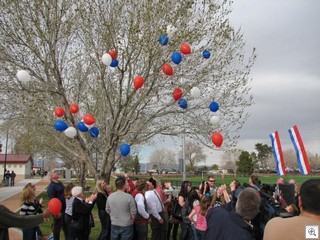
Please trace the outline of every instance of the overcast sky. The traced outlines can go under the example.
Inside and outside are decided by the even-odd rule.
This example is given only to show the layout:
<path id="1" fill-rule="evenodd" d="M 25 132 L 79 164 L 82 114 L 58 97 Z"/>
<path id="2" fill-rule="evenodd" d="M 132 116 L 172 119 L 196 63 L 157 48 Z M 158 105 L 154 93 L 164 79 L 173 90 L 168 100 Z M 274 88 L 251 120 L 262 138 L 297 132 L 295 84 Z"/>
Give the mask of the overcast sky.
<path id="1" fill-rule="evenodd" d="M 258 56 L 251 75 L 255 106 L 250 108 L 251 117 L 246 123 L 241 132 L 241 136 L 238 147 L 246 150 L 253 151 L 255 143 L 260 142 L 271 145 L 269 134 L 275 130 L 278 130 L 283 149 L 294 149 L 287 130 L 296 124 L 300 131 L 306 150 L 315 153 L 320 153 L 320 25 L 320 0 L 242 0 L 234 1 L 231 22 L 237 27 L 241 27 L 248 49 L 256 48 Z"/>
<path id="2" fill-rule="evenodd" d="M 255 103 L 249 110 L 251 116 L 241 131 L 241 136 L 237 148 L 253 152 L 255 144 L 260 142 L 272 146 L 269 134 L 278 129 L 283 149 L 293 149 L 288 130 L 294 125 L 298 126 L 307 151 L 320 154 L 320 25 L 320 0 L 236 0 L 233 4 L 233 11 L 230 17 L 233 25 L 237 28 L 241 27 L 249 54 L 254 46 L 258 55 L 256 62 L 252 69 L 252 91 Z M 207 164 L 219 163 L 223 153 L 209 150 L 205 152 L 208 156 Z M 150 147 L 144 147 L 143 162 L 146 162 L 154 148 Z M 156 148 L 167 148 L 170 141 L 160 139 Z M 181 151 L 181 143 L 175 144 L 177 151 Z"/>

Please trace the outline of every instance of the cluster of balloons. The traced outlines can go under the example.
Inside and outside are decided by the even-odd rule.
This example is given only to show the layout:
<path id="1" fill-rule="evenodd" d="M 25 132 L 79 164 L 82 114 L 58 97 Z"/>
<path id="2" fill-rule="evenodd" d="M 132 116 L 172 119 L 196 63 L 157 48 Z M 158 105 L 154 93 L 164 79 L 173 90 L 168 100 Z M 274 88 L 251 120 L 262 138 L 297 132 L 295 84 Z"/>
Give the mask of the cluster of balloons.
<path id="1" fill-rule="evenodd" d="M 180 45 L 180 52 L 176 51 L 172 53 L 171 58 L 172 62 L 177 65 L 181 63 L 183 59 L 183 54 L 191 54 L 192 50 L 189 44 L 185 43 Z M 188 102 L 183 96 L 183 90 L 180 88 L 175 88 L 173 92 L 173 98 L 178 104 L 179 108 L 186 109 L 188 106 Z M 165 47 L 169 42 L 169 35 L 171 38 L 176 30 L 177 29 L 170 24 L 167 28 L 167 32 L 168 36 L 164 34 L 159 36 L 158 42 Z M 223 139 L 222 135 L 218 132 L 214 132 L 211 138 L 214 145 L 218 147 L 222 146 Z M 165 63 L 162 67 L 163 73 L 169 76 L 174 75 L 174 69 L 169 63 Z M 199 98 L 201 95 L 201 90 L 197 87 L 193 87 L 190 91 L 191 96 L 195 99 Z M 216 113 L 219 109 L 219 105 L 216 101 L 212 101 L 209 106 L 210 111 Z M 215 125 L 219 123 L 220 119 L 219 115 L 215 115 L 210 118 L 210 124 Z M 202 57 L 205 59 L 209 59 L 211 55 L 210 51 L 206 48 L 202 53 Z"/>
<path id="2" fill-rule="evenodd" d="M 117 51 L 113 49 L 114 50 L 109 50 L 109 52 L 102 55 L 102 62 L 106 65 L 112 67 L 117 67 L 119 63 L 118 59 L 117 61 L 118 53 Z M 136 90 L 142 87 L 144 83 L 144 78 L 141 76 L 136 76 L 133 81 L 134 87 Z M 166 40 L 161 40 L 164 41 Z"/>
<path id="3" fill-rule="evenodd" d="M 77 127 L 80 132 L 88 132 L 89 130 L 89 135 L 94 138 L 98 137 L 99 133 L 99 129 L 96 127 L 94 127 L 95 119 L 93 115 L 91 114 L 86 114 L 83 118 L 83 120 L 78 123 Z M 76 128 L 72 127 L 68 127 L 68 124 L 64 121 L 60 119 L 59 119 L 55 121 L 54 126 L 54 127 L 57 131 L 64 132 L 65 135 L 70 138 L 74 138 L 77 134 L 77 132 Z M 59 107 L 57 107 L 54 112 L 56 116 L 60 118 L 64 116 L 65 112 L 63 108 Z M 79 108 L 77 104 L 71 104 L 69 107 L 69 111 L 73 114 L 74 114 L 78 113 L 79 109 Z"/>
<path id="4" fill-rule="evenodd" d="M 111 67 L 117 67 L 119 63 L 117 59 L 118 55 L 117 51 L 113 49 L 114 50 L 111 50 L 107 53 L 103 54 L 102 59 L 103 64 L 104 64 Z"/>

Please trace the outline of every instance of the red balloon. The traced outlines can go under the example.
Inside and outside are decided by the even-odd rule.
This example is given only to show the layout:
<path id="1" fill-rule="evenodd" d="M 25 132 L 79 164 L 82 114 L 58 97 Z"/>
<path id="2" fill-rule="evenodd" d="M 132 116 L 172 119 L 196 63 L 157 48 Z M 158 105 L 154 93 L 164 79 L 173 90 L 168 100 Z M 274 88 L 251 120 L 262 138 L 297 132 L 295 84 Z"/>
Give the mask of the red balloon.
<path id="1" fill-rule="evenodd" d="M 56 113 L 54 114 L 58 117 L 62 117 L 64 114 L 64 109 L 60 107 L 57 107 L 54 112 Z"/>
<path id="2" fill-rule="evenodd" d="M 86 114 L 83 119 L 84 123 L 87 125 L 91 125 L 95 123 L 95 119 L 93 115 L 89 114 Z"/>
<path id="3" fill-rule="evenodd" d="M 222 145 L 223 141 L 223 136 L 218 132 L 214 132 L 211 137 L 212 141 L 215 146 L 220 147 Z"/>
<path id="4" fill-rule="evenodd" d="M 62 208 L 62 204 L 60 200 L 57 198 L 53 198 L 49 201 L 48 206 L 48 207 L 51 213 L 55 216 L 57 216 L 60 212 Z"/>
<path id="5" fill-rule="evenodd" d="M 70 112 L 75 114 L 76 113 L 79 111 L 79 108 L 77 104 L 71 104 L 69 107 Z"/>
<path id="6" fill-rule="evenodd" d="M 180 47 L 180 49 L 181 53 L 186 54 L 190 54 L 191 53 L 191 49 L 190 45 L 186 44 L 182 44 Z"/>
<path id="7" fill-rule="evenodd" d="M 165 74 L 169 75 L 173 75 L 173 69 L 171 65 L 166 63 L 167 64 L 165 64 L 162 66 L 162 70 Z"/>
<path id="8" fill-rule="evenodd" d="M 144 78 L 142 76 L 138 76 L 134 78 L 134 82 L 133 82 L 135 89 L 138 89 L 142 87 L 144 83 Z"/>
<path id="9" fill-rule="evenodd" d="M 180 100 L 178 99 L 182 98 L 183 94 L 183 92 L 181 88 L 177 88 L 175 89 L 174 89 L 173 93 L 173 97 L 175 101 Z"/>
<path id="10" fill-rule="evenodd" d="M 109 53 L 109 54 L 112 58 L 112 60 L 115 60 L 117 58 L 118 54 L 118 52 L 117 51 L 113 49 L 114 50 L 110 50 Z"/>

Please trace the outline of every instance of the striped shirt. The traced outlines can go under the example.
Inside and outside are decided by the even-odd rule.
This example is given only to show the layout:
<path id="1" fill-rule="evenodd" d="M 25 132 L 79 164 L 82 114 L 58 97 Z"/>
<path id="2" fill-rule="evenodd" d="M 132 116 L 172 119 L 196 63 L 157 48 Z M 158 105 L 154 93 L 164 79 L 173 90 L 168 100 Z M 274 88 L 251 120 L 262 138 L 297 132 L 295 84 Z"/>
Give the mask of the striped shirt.
<path id="1" fill-rule="evenodd" d="M 33 202 L 25 201 L 21 207 L 20 211 L 20 215 L 35 215 L 41 213 L 42 213 L 42 211 L 41 206 L 37 200 L 35 200 L 34 204 Z"/>

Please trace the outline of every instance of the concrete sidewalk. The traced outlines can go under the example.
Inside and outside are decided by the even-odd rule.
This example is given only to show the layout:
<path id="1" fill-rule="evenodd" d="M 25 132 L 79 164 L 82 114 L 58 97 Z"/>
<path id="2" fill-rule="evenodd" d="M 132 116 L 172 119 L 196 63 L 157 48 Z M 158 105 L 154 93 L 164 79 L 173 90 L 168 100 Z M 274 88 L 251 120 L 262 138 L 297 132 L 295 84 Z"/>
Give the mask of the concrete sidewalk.
<path id="1" fill-rule="evenodd" d="M 24 179 L 16 183 L 15 186 L 9 187 L 1 187 L 0 190 L 0 203 L 4 201 L 9 198 L 13 197 L 14 195 L 19 194 L 26 185 L 26 184 L 31 183 L 34 185 L 35 185 L 44 179 L 38 178 L 31 178 L 29 179 Z M 47 178 L 46 181 L 48 181 Z"/>
<path id="2" fill-rule="evenodd" d="M 36 195 L 40 194 L 43 191 L 45 191 L 50 181 L 46 178 L 34 178 L 30 179 L 24 179 L 16 183 L 16 185 L 12 187 L 1 187 L 0 190 L 0 203 L 10 209 L 11 211 L 16 212 L 20 209 L 21 203 L 20 198 L 20 194 L 22 190 L 26 184 L 31 183 L 35 185 L 36 187 Z M 9 228 L 9 238 L 13 240 L 21 240 L 22 238 L 22 233 L 21 229 L 15 228 Z"/>

